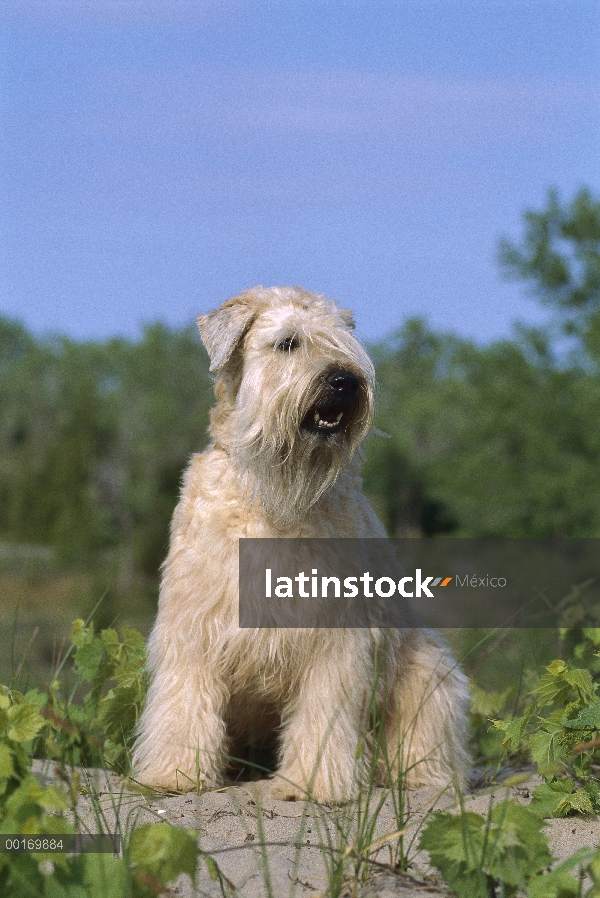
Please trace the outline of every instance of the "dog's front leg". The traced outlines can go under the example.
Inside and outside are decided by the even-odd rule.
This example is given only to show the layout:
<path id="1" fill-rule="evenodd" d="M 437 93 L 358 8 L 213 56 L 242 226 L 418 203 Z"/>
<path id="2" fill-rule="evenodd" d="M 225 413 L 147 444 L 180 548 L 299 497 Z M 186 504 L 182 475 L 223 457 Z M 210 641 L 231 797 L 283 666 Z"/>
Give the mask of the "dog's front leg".
<path id="1" fill-rule="evenodd" d="M 357 670 L 361 665 L 349 647 L 338 643 L 332 656 L 316 660 L 318 653 L 301 681 L 297 693 L 284 710 L 282 721 L 280 765 L 270 792 L 273 798 L 292 800 L 311 797 L 318 801 L 342 802 L 350 798 L 360 783 L 366 752 L 358 752 L 360 740 L 365 738 L 368 689 L 362 687 L 371 680 L 370 670 Z"/>
<path id="2" fill-rule="evenodd" d="M 186 792 L 216 785 L 224 763 L 225 737 L 224 714 L 227 692 L 217 673 L 216 665 L 211 665 L 209 659 L 199 660 L 188 644 L 171 641 L 164 652 L 159 651 L 161 628 L 157 625 L 149 645 L 149 665 L 154 674 L 144 709 L 137 728 L 138 734 L 133 757 L 133 776 L 142 783 L 163 790 Z"/>
<path id="3" fill-rule="evenodd" d="M 465 786 L 469 762 L 466 744 L 468 693 L 467 682 L 440 636 L 431 630 L 415 629 L 409 631 L 397 650 L 397 669 L 384 712 L 386 720 L 385 731 L 386 741 L 382 780 L 392 783 L 403 777 L 409 789 L 424 785 L 442 787 L 451 784 L 461 789 Z"/>

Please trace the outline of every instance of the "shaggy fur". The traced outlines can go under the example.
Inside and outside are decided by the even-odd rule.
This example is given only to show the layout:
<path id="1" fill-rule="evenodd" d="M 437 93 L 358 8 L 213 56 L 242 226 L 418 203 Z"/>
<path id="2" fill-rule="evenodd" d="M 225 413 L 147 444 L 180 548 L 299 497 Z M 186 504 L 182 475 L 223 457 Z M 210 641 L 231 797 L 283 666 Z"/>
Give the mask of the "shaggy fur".
<path id="1" fill-rule="evenodd" d="M 211 446 L 191 459 L 172 523 L 170 551 L 165 563 L 157 619 L 149 641 L 149 664 L 152 680 L 134 751 L 134 773 L 141 782 L 165 790 L 190 790 L 200 781 L 210 788 L 220 782 L 228 753 L 251 735 L 278 733 L 279 765 L 270 792 L 276 798 L 298 798 L 310 793 L 319 801 L 347 800 L 362 779 L 369 756 L 369 705 L 373 694 L 384 726 L 384 778 L 406 769 L 408 785 L 464 783 L 467 767 L 465 746 L 466 682 L 439 636 L 428 630 L 326 629 L 239 629 L 238 624 L 238 539 L 249 537 L 385 537 L 384 529 L 362 492 L 356 450 L 372 425 L 374 376 L 372 363 L 354 335 L 351 314 L 330 301 L 297 288 L 257 288 L 240 294 L 197 322 L 216 377 L 216 404 L 211 415 Z"/>

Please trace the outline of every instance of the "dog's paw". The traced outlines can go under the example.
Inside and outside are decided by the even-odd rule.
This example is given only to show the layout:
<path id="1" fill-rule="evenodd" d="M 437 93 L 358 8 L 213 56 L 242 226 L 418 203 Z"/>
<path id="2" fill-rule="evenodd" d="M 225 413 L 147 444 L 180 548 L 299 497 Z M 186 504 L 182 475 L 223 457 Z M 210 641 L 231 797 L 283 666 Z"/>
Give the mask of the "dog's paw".
<path id="1" fill-rule="evenodd" d="M 196 771 L 190 775 L 178 768 L 168 770 L 162 769 L 146 769 L 132 772 L 132 780 L 142 786 L 157 792 L 183 794 L 192 791 L 199 793 L 215 786 L 215 782 L 209 781 Z"/>
<path id="2" fill-rule="evenodd" d="M 291 801 L 307 800 L 330 806 L 344 804 L 352 798 L 351 791 L 338 784 L 337 788 L 331 782 L 323 783 L 318 776 L 313 783 L 307 784 L 300 782 L 301 777 L 284 776 L 276 773 L 274 780 L 271 784 L 267 793 L 269 797 L 276 800 Z"/>
<path id="3" fill-rule="evenodd" d="M 269 797 L 275 800 L 290 801 L 305 800 L 309 797 L 306 789 L 303 789 L 299 786 L 279 778 L 277 778 L 271 785 L 268 791 Z"/>

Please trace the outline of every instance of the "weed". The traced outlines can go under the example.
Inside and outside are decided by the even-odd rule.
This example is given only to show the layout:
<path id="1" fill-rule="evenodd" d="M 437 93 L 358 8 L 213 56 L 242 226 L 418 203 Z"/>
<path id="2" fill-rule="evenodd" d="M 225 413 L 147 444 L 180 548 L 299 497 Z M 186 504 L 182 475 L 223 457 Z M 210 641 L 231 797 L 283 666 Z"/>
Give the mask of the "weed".
<path id="1" fill-rule="evenodd" d="M 428 851 L 431 862 L 449 884 L 459 898 L 511 898 L 524 892 L 531 898 L 581 898 L 581 873 L 588 872 L 597 886 L 598 880 L 600 853 L 590 848 L 579 849 L 569 858 L 550 870 L 551 864 L 556 860 L 550 852 L 547 838 L 543 832 L 544 820 L 531 808 L 521 806 L 511 799 L 490 806 L 487 818 L 462 808 L 460 814 L 436 812 L 424 828 L 419 841 L 419 848 Z M 570 874 L 573 870 L 581 871 L 578 880 Z M 588 898 L 597 898 L 596 893 L 589 891 Z"/>
<path id="2" fill-rule="evenodd" d="M 500 765 L 504 752 L 520 761 L 532 757 L 544 777 L 528 808 L 508 800 L 491 806 L 487 818 L 461 808 L 458 813 L 435 812 L 408 835 L 407 770 L 387 756 L 382 726 L 374 711 L 380 683 L 374 682 L 371 699 L 372 736 L 357 747 L 357 779 L 353 801 L 335 810 L 314 804 L 308 792 L 296 842 L 289 896 L 295 895 L 298 870 L 309 827 L 316 832 L 310 843 L 321 852 L 327 880 L 326 898 L 339 898 L 350 881 L 355 892 L 366 882 L 375 867 L 406 873 L 416 841 L 460 898 L 508 898 L 525 893 L 531 898 L 572 898 L 583 895 L 583 874 L 593 883 L 586 898 L 600 898 L 600 853 L 584 848 L 556 866 L 544 832 L 544 817 L 598 811 L 600 788 L 595 776 L 600 740 L 600 703 L 595 668 L 600 632 L 588 629 L 561 631 L 563 645 L 569 645 L 577 658 L 591 662 L 584 668 L 562 660 L 553 661 L 536 680 L 528 673 L 526 690 L 515 686 L 493 694 L 474 687 L 473 715 L 478 751 L 485 761 Z M 146 689 L 143 636 L 131 629 L 95 631 L 92 623 L 74 622 L 69 644 L 53 677 L 43 690 L 0 687 L 0 833 L 38 835 L 80 832 L 84 824 L 77 814 L 79 791 L 86 791 L 91 801 L 95 830 L 108 833 L 110 825 L 91 785 L 72 767 L 101 766 L 127 772 L 132 735 Z M 198 849 L 196 833 L 164 823 L 138 825 L 132 817 L 121 830 L 122 856 L 87 854 L 0 854 L 0 893 L 13 896 L 82 894 L 98 898 L 150 898 L 183 873 L 194 878 L 200 861 L 224 897 L 236 891 L 213 857 Z M 259 801 L 256 838 L 266 896 L 274 896 L 275 888 Z M 30 771 L 34 756 L 56 761 L 57 785 L 42 786 Z M 61 684 L 64 671 L 76 680 L 67 695 Z M 121 820 L 119 799 L 112 798 L 114 819 Z M 199 768 L 194 786 L 199 793 L 203 784 Z M 391 818 L 391 825 L 382 827 L 383 809 Z M 383 850 L 390 862 L 382 864 L 378 858 Z M 375 785 L 382 778 L 389 783 L 384 789 Z"/>

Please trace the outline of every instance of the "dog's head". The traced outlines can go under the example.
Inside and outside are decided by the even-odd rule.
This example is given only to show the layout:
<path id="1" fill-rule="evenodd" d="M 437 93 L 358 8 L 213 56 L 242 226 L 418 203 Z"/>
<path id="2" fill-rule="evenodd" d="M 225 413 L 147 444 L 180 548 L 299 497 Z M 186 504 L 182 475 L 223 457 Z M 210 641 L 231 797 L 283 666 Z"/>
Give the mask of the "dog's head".
<path id="1" fill-rule="evenodd" d="M 285 507 L 276 514 L 291 515 L 290 503 L 294 503 L 300 515 L 319 499 L 349 461 L 371 426 L 375 377 L 371 361 L 354 334 L 352 315 L 331 301 L 298 288 L 256 288 L 227 301 L 220 309 L 197 320 L 211 363 L 211 371 L 217 375 L 216 392 L 218 402 L 212 418 L 213 436 L 231 452 L 240 472 L 253 474 L 253 490 L 273 516 L 274 509 L 265 494 L 279 492 L 272 500 Z"/>

